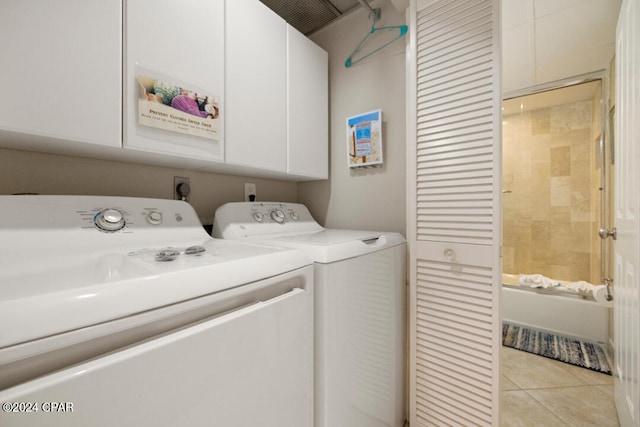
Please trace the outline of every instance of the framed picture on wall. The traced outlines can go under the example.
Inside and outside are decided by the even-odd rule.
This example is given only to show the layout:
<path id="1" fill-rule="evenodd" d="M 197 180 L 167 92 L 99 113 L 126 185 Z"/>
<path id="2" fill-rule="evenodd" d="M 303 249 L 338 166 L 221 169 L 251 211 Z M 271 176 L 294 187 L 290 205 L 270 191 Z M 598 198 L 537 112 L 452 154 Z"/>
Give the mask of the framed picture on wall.
<path id="1" fill-rule="evenodd" d="M 355 168 L 382 165 L 383 161 L 382 140 L 382 114 L 380 109 L 346 118 L 347 136 L 347 144 L 348 148 L 347 153 L 349 168 Z"/>
<path id="2" fill-rule="evenodd" d="M 192 85 L 163 76 L 156 72 L 136 66 L 138 89 L 138 124 L 143 126 L 192 136 L 217 141 L 221 139 L 219 134 L 220 122 L 219 118 L 221 101 L 220 96 Z"/>

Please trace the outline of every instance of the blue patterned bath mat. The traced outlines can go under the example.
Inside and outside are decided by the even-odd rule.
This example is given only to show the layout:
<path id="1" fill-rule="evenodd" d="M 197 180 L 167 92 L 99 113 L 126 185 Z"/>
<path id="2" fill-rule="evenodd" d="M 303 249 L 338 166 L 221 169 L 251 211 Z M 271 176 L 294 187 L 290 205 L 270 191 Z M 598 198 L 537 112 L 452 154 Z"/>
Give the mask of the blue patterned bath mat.
<path id="1" fill-rule="evenodd" d="M 503 345 L 509 347 L 546 357 L 611 375 L 611 371 L 603 348 L 598 344 L 586 342 L 524 327 L 503 322 Z"/>

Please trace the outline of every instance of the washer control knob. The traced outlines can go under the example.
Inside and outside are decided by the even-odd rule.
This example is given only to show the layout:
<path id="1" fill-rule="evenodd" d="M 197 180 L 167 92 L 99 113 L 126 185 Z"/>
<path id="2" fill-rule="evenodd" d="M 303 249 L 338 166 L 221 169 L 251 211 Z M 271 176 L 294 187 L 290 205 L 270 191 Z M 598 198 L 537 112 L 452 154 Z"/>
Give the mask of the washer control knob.
<path id="1" fill-rule="evenodd" d="M 299 219 L 299 214 L 297 212 L 293 211 L 290 214 L 291 219 L 294 221 L 300 220 Z"/>
<path id="2" fill-rule="evenodd" d="M 157 211 L 151 211 L 147 216 L 147 222 L 153 225 L 158 225 L 162 223 L 162 213 Z"/>
<path id="3" fill-rule="evenodd" d="M 262 222 L 264 218 L 264 216 L 262 212 L 255 212 L 253 215 L 254 220 L 257 222 Z"/>
<path id="4" fill-rule="evenodd" d="M 276 209 L 272 211 L 270 215 L 273 220 L 278 223 L 284 223 L 285 218 L 285 214 L 282 210 L 278 209 Z"/>
<path id="5" fill-rule="evenodd" d="M 105 231 L 113 232 L 124 228 L 126 222 L 122 213 L 115 209 L 110 208 L 104 210 L 100 212 L 94 217 L 94 221 L 97 227 Z"/>

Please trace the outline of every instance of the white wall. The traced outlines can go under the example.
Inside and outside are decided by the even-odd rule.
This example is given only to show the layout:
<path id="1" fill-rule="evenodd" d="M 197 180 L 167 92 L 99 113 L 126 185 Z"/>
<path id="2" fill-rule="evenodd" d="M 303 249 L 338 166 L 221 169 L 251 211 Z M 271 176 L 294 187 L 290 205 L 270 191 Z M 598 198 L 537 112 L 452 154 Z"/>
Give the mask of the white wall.
<path id="1" fill-rule="evenodd" d="M 606 69 L 615 51 L 615 29 L 621 0 L 502 0 L 502 32 L 503 66 L 502 85 L 504 94 L 583 74 Z"/>
<path id="2" fill-rule="evenodd" d="M 97 195 L 143 197 L 173 199 L 173 176 L 189 177 L 192 191 L 189 202 L 195 208 L 203 224 L 212 224 L 215 209 L 222 204 L 231 201 L 242 201 L 244 197 L 244 182 L 256 183 L 258 199 L 263 200 L 275 200 L 289 202 L 296 202 L 297 183 L 191 171 L 185 170 L 41 153 L 6 149 L 0 149 L 0 194 L 33 193 L 56 195 Z"/>
<path id="3" fill-rule="evenodd" d="M 298 201 L 307 205 L 316 219 L 328 228 L 363 229 L 400 232 L 405 235 L 405 143 L 406 133 L 405 110 L 405 45 L 406 37 L 347 69 L 344 65 L 346 59 L 370 29 L 372 23 L 365 9 L 360 8 L 309 37 L 329 53 L 330 119 L 330 180 L 298 184 Z M 346 118 L 380 108 L 383 112 L 383 146 L 384 166 L 375 168 L 350 170 L 347 165 Z M 382 18 L 378 26 L 405 24 L 405 18 L 387 1 L 372 3 L 372 7 L 382 7 Z"/>

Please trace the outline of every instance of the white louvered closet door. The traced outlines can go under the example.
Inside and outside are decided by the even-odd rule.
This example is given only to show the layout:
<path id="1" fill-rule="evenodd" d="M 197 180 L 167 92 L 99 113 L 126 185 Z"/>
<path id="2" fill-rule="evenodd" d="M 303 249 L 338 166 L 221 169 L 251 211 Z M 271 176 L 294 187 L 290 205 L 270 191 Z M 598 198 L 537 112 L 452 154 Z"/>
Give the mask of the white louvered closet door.
<path id="1" fill-rule="evenodd" d="M 408 147 L 409 226 L 411 298 L 411 359 L 410 426 L 489 426 L 499 424 L 499 371 L 501 340 L 501 320 L 498 306 L 501 280 L 500 245 L 501 125 L 499 0 L 411 0 L 412 34 L 410 52 L 409 96 L 410 128 L 416 131 Z"/>

